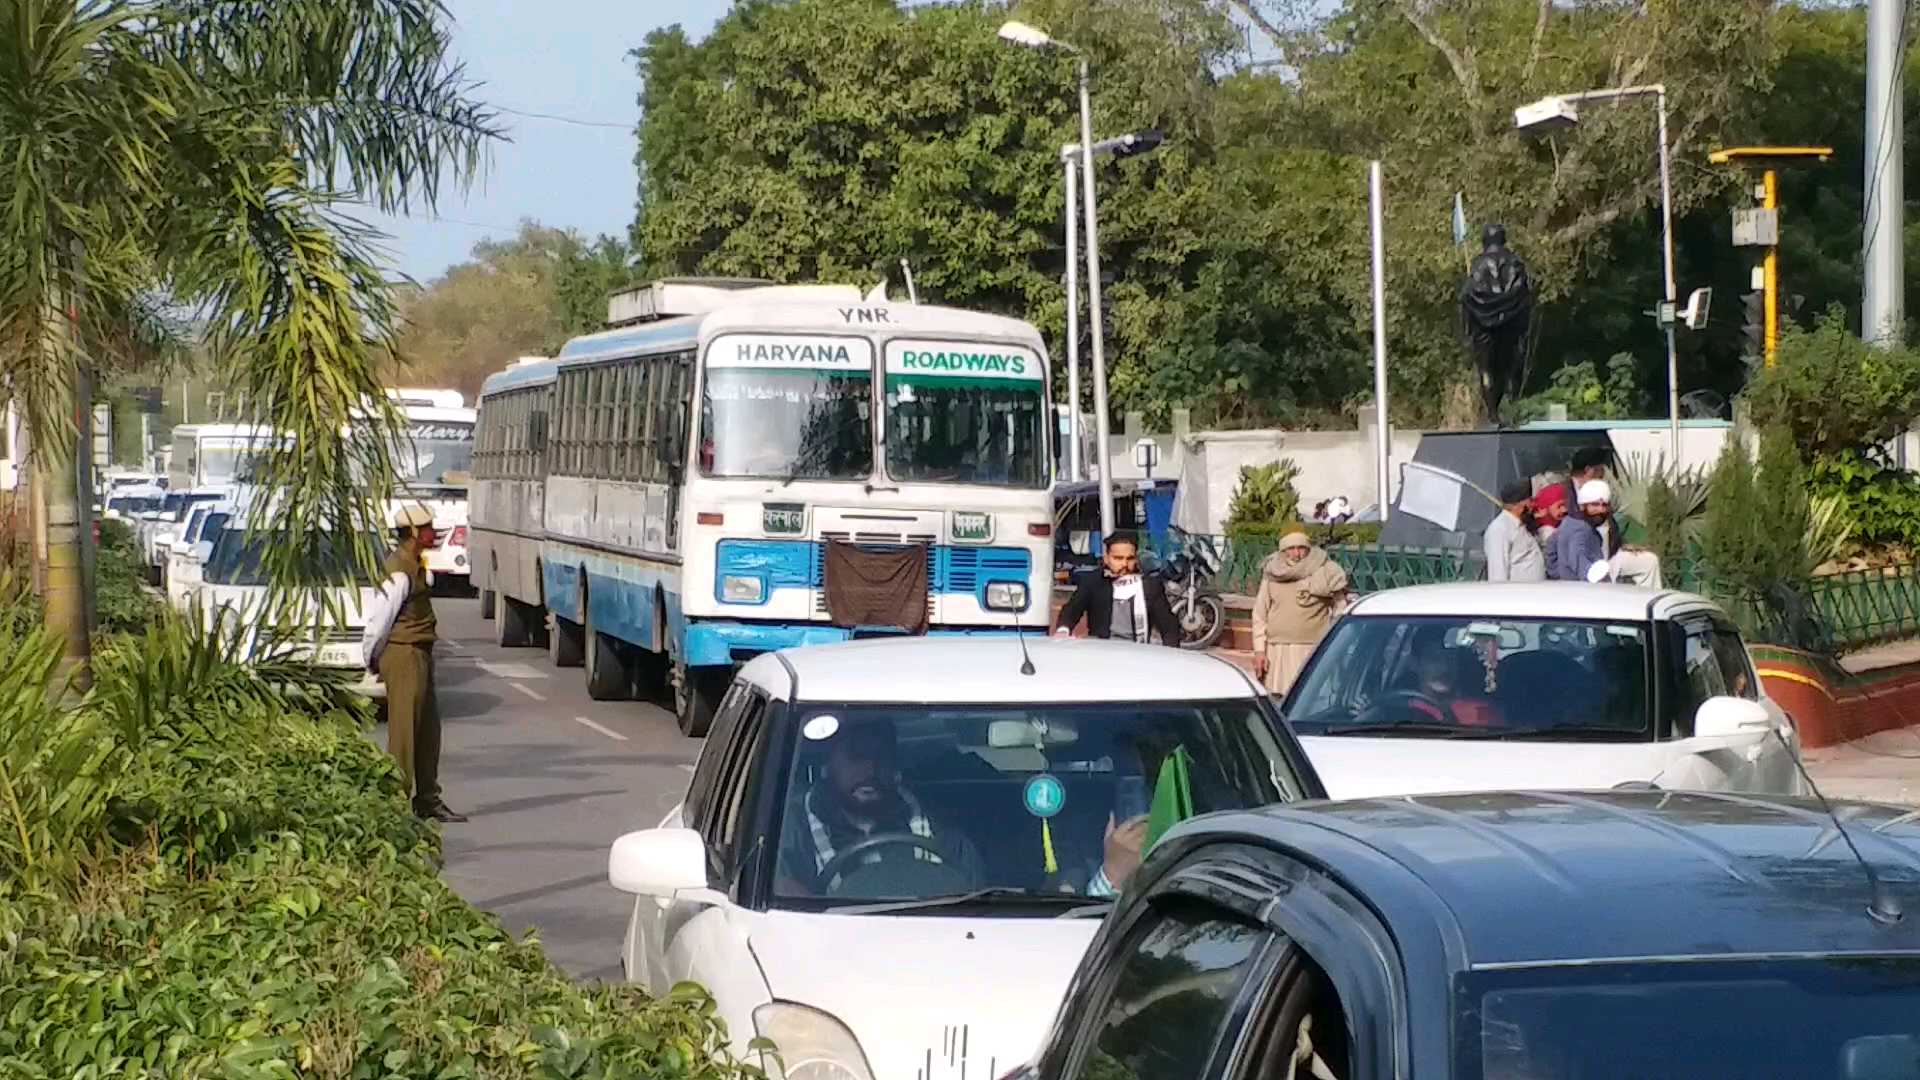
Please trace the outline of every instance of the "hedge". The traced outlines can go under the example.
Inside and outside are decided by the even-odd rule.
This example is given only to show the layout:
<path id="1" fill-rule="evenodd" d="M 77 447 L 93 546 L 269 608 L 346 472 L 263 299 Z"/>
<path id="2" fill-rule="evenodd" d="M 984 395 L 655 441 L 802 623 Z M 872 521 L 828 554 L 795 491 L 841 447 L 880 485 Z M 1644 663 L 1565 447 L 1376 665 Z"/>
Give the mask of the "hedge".
<path id="1" fill-rule="evenodd" d="M 10 1078 L 419 1078 L 679 1078 L 721 1080 L 760 1075 L 724 1057 L 725 1036 L 704 994 L 690 986 L 661 1001 L 627 988 L 580 988 L 548 963 L 536 939 L 517 939 L 452 893 L 440 879 L 437 831 L 409 814 L 397 770 L 361 733 L 367 709 L 310 669 L 245 665 L 209 632 L 162 613 L 143 637 L 107 637 L 96 659 L 96 688 L 72 705 L 50 683 L 59 644 L 21 617 L 16 577 L 0 585 L 13 617 L 0 619 L 0 1075 Z"/>

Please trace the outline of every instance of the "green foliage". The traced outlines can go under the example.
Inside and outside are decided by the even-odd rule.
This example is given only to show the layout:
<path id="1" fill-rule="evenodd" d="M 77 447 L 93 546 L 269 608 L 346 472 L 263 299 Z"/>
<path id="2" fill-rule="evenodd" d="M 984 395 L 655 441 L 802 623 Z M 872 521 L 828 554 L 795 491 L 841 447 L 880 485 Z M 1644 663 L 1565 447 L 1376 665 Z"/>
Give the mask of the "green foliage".
<path id="1" fill-rule="evenodd" d="M 1827 557 L 1814 544 L 1815 517 L 1807 492 L 1805 472 L 1790 432 L 1783 427 L 1763 429 L 1758 464 L 1750 463 L 1739 440 L 1730 440 L 1716 466 L 1702 543 L 1709 570 L 1710 585 L 1761 638 L 1806 647 L 1822 647 L 1827 641 L 1807 599 L 1807 585 L 1816 566 Z"/>
<path id="2" fill-rule="evenodd" d="M 1677 558 L 1699 539 L 1712 486 L 1713 473 L 1697 468 L 1682 469 L 1675 475 L 1663 454 L 1651 458 L 1635 454 L 1619 461 L 1613 486 L 1615 511 L 1627 522 L 1630 532 L 1638 529 L 1647 545 L 1666 559 Z"/>
<path id="3" fill-rule="evenodd" d="M 1810 468 L 1809 487 L 1816 497 L 1841 500 L 1853 542 L 1868 547 L 1896 546 L 1909 551 L 1920 551 L 1920 477 L 1880 462 L 1876 457 L 1857 453 L 1844 453 L 1815 457 Z"/>
<path id="4" fill-rule="evenodd" d="M 1259 534 L 1277 536 L 1300 526 L 1299 496 L 1293 482 L 1301 470 L 1291 458 L 1264 465 L 1242 466 L 1239 473 L 1239 483 L 1231 498 L 1225 528 L 1229 537 Z"/>
<path id="5" fill-rule="evenodd" d="M 1547 418 L 1551 405 L 1565 405 L 1568 419 L 1616 419 L 1638 416 L 1645 407 L 1645 395 L 1641 387 L 1635 359 L 1630 354 L 1620 353 L 1607 360 L 1604 379 L 1590 360 L 1571 363 L 1554 371 L 1546 388 L 1534 394 L 1503 404 L 1503 420 L 1511 426 Z"/>
<path id="6" fill-rule="evenodd" d="M 484 379 L 524 355 L 553 355 L 570 336 L 598 330 L 605 324 L 607 294 L 629 282 L 629 253 L 625 242 L 604 236 L 590 243 L 575 232 L 523 221 L 517 236 L 506 241 L 482 241 L 474 246 L 471 261 L 453 266 L 427 287 L 409 291 L 401 300 L 400 313 L 405 327 L 396 344 L 394 379 L 403 385 L 449 386 L 475 397 Z"/>
<path id="7" fill-rule="evenodd" d="M 490 111 L 468 96 L 470 84 L 452 56 L 446 13 L 439 4 L 407 0 L 236 0 L 219 3 L 178 0 L 109 4 L 59 0 L 0 0 L 0 293 L 0 373 L 12 389 L 48 476 L 71 482 L 76 371 L 82 359 L 105 375 L 203 345 L 229 397 L 247 401 L 254 419 L 295 438 L 268 454 L 253 480 L 273 495 L 272 512 L 290 535 L 318 543 L 325 525 L 360 535 L 375 525 L 391 474 L 390 439 L 357 438 L 351 429 L 396 423 L 383 395 L 380 360 L 391 340 L 395 312 L 374 236 L 349 213 L 368 204 L 387 212 L 434 202 L 444 177 L 459 183 L 474 175 L 495 129 Z M 315 553 L 305 542 L 271 550 L 266 567 L 275 581 L 288 582 Z M 55 504 L 78 495 L 67 486 L 48 495 Z"/>
<path id="8" fill-rule="evenodd" d="M 758 1073 L 726 1061 L 711 1000 L 691 986 L 658 1001 L 630 989 L 581 989 L 547 963 L 536 940 L 515 940 L 439 880 L 436 832 L 408 811 L 398 771 L 359 731 L 362 709 L 284 682 L 287 672 L 236 666 L 218 625 L 168 617 L 144 639 L 115 638 L 100 651 L 95 691 L 76 709 L 61 709 L 46 691 L 58 646 L 37 629 L 19 639 L 0 626 L 0 759 L 8 802 L 0 851 L 0 1075 L 28 1080 L 86 1076 L 419 1078 L 668 1078 L 734 1080 Z"/>
<path id="9" fill-rule="evenodd" d="M 1905 430 L 1920 413 L 1920 353 L 1904 347 L 1870 347 L 1847 328 L 1844 312 L 1831 308 L 1811 330 L 1788 329 L 1781 337 L 1774 366 L 1757 373 L 1745 393 L 1754 422 L 1761 427 L 1781 426 L 1789 430 L 1801 453 L 1811 459 L 1862 453 Z"/>
<path id="10" fill-rule="evenodd" d="M 1663 565 L 1674 566 L 1685 553 L 1687 544 L 1686 516 L 1682 510 L 1680 498 L 1669 481 L 1663 476 L 1656 476 L 1648 485 L 1643 521 L 1649 548 L 1661 558 Z"/>
<path id="11" fill-rule="evenodd" d="M 1716 576 L 1743 586 L 1767 579 L 1774 564 L 1772 538 L 1761 514 L 1754 466 L 1740 440 L 1729 438 L 1712 473 L 1713 498 L 1708 505 L 1701 538 L 1704 555 Z"/>
<path id="12" fill-rule="evenodd" d="M 142 557 L 131 530 L 124 522 L 113 520 L 100 521 L 99 542 L 96 549 L 96 626 L 103 633 L 140 633 L 160 615 L 163 605 L 147 591 Z"/>

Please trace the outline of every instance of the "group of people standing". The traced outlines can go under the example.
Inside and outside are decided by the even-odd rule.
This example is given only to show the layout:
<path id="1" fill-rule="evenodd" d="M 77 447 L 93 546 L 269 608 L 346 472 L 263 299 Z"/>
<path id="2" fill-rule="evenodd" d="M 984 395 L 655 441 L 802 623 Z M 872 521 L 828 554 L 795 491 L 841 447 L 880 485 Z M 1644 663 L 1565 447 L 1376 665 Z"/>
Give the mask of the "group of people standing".
<path id="1" fill-rule="evenodd" d="M 1349 603 L 1351 587 L 1345 570 L 1303 532 L 1295 531 L 1281 537 L 1278 550 L 1264 562 L 1252 612 L 1254 674 L 1270 692 L 1284 695 L 1305 665 L 1316 645 Z M 1184 633 L 1159 579 L 1140 573 L 1138 540 L 1127 532 L 1105 537 L 1100 572 L 1082 575 L 1071 598 L 1062 608 L 1054 633 L 1069 636 L 1084 618 L 1090 637 L 1147 642 L 1156 634 L 1161 645 L 1179 647 Z"/>
<path id="2" fill-rule="evenodd" d="M 1575 454 L 1567 481 L 1550 482 L 1537 491 L 1526 477 L 1506 483 L 1498 495 L 1503 506 L 1483 535 L 1489 582 L 1535 582 L 1551 580 L 1629 583 L 1661 588 L 1662 572 L 1658 555 L 1625 542 L 1622 527 L 1613 511 L 1613 493 L 1605 475 L 1609 455 L 1604 449 L 1590 448 Z"/>

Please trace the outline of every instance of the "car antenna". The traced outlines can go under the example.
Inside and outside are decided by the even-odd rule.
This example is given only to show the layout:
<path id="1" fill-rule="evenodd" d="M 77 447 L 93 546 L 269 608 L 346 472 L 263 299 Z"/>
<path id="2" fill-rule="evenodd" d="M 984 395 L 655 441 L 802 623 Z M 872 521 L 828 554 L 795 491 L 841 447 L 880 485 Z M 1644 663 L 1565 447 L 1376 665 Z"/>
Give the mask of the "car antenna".
<path id="1" fill-rule="evenodd" d="M 1022 654 L 1023 662 L 1019 670 L 1021 675 L 1030 676 L 1037 674 L 1025 641 L 1024 628 L 1019 622 L 1019 612 L 1012 612 L 1011 615 L 1015 632 Z"/>
<path id="2" fill-rule="evenodd" d="M 1870 898 L 1866 913 L 1875 921 L 1885 925 L 1895 925 L 1903 919 L 1904 913 L 1897 899 L 1885 886 L 1869 862 L 1862 856 L 1842 818 L 1838 815 L 1805 766 L 1798 752 L 1776 727 L 1772 733 L 1780 741 L 1803 779 L 1816 797 L 1866 878 L 1869 886 Z"/>

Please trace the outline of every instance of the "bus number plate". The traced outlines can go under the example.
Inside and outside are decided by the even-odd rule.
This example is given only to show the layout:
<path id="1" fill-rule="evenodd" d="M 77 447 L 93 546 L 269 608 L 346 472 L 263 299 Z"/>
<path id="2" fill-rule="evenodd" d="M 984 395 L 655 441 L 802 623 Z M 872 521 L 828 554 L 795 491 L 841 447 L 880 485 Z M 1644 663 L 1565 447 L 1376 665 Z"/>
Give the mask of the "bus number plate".
<path id="1" fill-rule="evenodd" d="M 806 526 L 805 506 L 801 505 L 787 504 L 763 504 L 763 530 L 769 534 L 798 535 L 804 534 Z"/>

